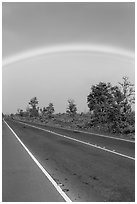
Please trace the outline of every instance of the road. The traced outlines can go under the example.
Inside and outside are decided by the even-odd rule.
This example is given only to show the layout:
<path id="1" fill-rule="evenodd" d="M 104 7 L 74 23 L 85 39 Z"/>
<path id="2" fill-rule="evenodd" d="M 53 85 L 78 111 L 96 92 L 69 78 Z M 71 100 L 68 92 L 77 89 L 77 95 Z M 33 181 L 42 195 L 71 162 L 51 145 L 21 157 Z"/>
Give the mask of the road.
<path id="1" fill-rule="evenodd" d="M 3 159 L 2 162 L 2 180 L 3 178 L 2 187 L 2 201 L 5 202 L 45 202 L 43 201 L 50 202 L 64 202 L 63 198 L 57 191 L 48 179 L 42 172 L 41 170 L 31 158 L 29 155 L 7 126 L 6 126 L 3 121 L 3 126 L 2 151 L 3 149 L 2 154 Z"/>
<path id="2" fill-rule="evenodd" d="M 33 124 L 29 122 L 24 122 L 31 125 L 35 125 L 36 127 L 40 127 L 40 128 L 55 132 L 63 135 L 68 136 L 71 138 L 73 138 L 77 139 L 81 141 L 88 142 L 94 145 L 98 145 L 98 146 L 103 148 L 104 147 L 109 150 L 111 150 L 126 155 L 130 157 L 135 157 L 135 142 L 133 141 L 129 141 L 129 142 L 125 140 L 114 137 L 115 138 L 104 136 L 103 137 L 97 134 L 84 133 L 86 132 L 75 130 L 77 131 L 66 129 L 65 129 L 57 127 L 52 127 L 44 125 L 37 124 L 33 123 Z"/>
<path id="3" fill-rule="evenodd" d="M 74 132 L 66 130 L 55 128 L 39 126 L 39 129 L 10 120 L 8 123 L 22 141 L 50 174 L 57 183 L 60 184 L 62 189 L 68 196 L 72 201 L 81 201 L 90 202 L 94 201 L 125 202 L 134 202 L 135 198 L 135 168 L 134 151 L 135 145 L 133 142 L 129 142 L 120 140 L 115 140 L 110 138 L 102 137 L 95 135 L 86 134 L 81 132 Z M 105 147 L 105 149 L 95 147 L 95 144 L 101 147 Z M 55 132 L 60 133 L 60 135 L 56 134 L 52 134 Z M 94 145 L 92 146 L 87 144 L 87 142 Z M 46 132 L 49 130 L 54 132 Z M 110 152 L 105 150 L 109 149 Z M 45 131 L 41 130 L 45 128 Z M 120 154 L 114 154 L 118 152 Z M 84 141 L 85 143 L 81 143 Z M 74 140 L 77 139 L 78 141 Z"/>

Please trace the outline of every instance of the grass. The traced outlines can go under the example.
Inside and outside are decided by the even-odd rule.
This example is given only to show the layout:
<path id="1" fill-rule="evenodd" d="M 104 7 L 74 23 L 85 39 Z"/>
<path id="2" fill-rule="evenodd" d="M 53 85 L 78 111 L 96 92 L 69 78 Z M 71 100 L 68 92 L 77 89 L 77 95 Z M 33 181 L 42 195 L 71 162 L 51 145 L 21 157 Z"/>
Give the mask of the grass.
<path id="1" fill-rule="evenodd" d="M 24 120 L 28 120 L 27 121 L 41 124 L 49 126 L 53 126 L 55 127 L 71 129 L 75 131 L 76 132 L 79 130 L 88 132 L 92 132 L 92 133 L 108 135 L 113 137 L 117 137 L 126 139 L 133 140 L 135 139 L 135 135 L 133 133 L 131 134 L 125 134 L 111 133 L 107 130 L 105 126 L 103 126 L 99 125 L 95 127 L 91 127 L 90 124 L 90 120 L 91 116 L 90 113 L 86 113 L 76 114 L 77 115 L 73 118 L 68 115 L 69 114 L 63 113 L 57 113 L 59 114 L 54 114 L 52 118 L 48 119 L 49 118 L 35 117 L 31 118 L 27 117 L 23 117 L 15 116 L 16 119 Z"/>

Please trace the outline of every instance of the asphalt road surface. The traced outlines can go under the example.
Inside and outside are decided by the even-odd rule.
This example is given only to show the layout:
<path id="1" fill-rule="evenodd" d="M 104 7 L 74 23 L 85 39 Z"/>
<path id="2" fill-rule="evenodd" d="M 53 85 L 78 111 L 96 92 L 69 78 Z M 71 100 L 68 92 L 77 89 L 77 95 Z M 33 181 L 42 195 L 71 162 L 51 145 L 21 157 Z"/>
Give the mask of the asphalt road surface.
<path id="1" fill-rule="evenodd" d="M 51 202 L 49 201 L 55 202 L 59 201 L 60 202 L 64 202 L 64 200 L 44 174 L 42 172 L 32 159 L 7 126 L 3 122 L 3 140 L 2 138 L 3 145 L 3 149 L 2 154 L 3 152 L 2 174 L 3 178 L 2 193 L 2 201 L 5 202 L 45 202 L 43 201 Z"/>
<path id="2" fill-rule="evenodd" d="M 10 120 L 11 121 L 7 121 L 10 126 L 15 132 L 21 140 L 50 174 L 55 181 L 60 185 L 62 189 L 68 196 L 72 201 L 79 201 L 90 202 L 94 201 L 125 202 L 135 202 L 135 161 L 134 157 L 135 153 L 135 145 L 133 142 L 129 142 L 120 140 L 115 140 L 110 138 L 102 137 L 95 135 L 86 134 L 81 132 L 76 132 L 55 128 L 39 126 L 39 127 L 43 128 L 39 129 Z M 51 132 L 43 131 L 43 129 L 52 131 L 55 132 L 60 133 L 60 135 L 54 134 Z M 87 142 L 94 145 L 93 146 L 86 144 Z M 102 148 L 97 148 L 96 145 L 100 146 Z M 84 141 L 85 143 L 81 143 Z M 74 140 L 77 139 L 78 141 Z"/>
<path id="3" fill-rule="evenodd" d="M 35 125 L 36 127 L 40 127 L 40 128 L 55 132 L 66 136 L 69 136 L 70 138 L 74 138 L 82 141 L 92 143 L 90 144 L 96 145 L 103 148 L 104 147 L 109 150 L 111 150 L 134 158 L 135 156 L 135 142 L 133 141 L 129 141 L 121 139 L 114 137 L 115 138 L 105 136 L 103 137 L 97 134 L 93 134 L 82 132 L 83 131 L 73 130 L 65 129 L 57 127 L 52 127 L 44 125 L 37 124 L 33 123 L 33 124 L 29 122 L 24 122 L 31 125 Z"/>

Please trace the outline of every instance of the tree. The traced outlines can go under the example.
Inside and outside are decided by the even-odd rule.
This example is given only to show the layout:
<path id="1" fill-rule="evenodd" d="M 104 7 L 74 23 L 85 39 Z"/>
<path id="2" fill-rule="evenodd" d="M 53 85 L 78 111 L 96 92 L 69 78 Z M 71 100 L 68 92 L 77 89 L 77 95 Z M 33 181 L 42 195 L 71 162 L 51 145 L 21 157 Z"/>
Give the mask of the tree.
<path id="1" fill-rule="evenodd" d="M 55 111 L 53 103 L 49 103 L 49 105 L 45 108 L 44 106 L 42 110 L 42 108 L 40 109 L 41 113 L 41 116 L 44 118 L 52 118 L 53 116 L 53 114 Z"/>
<path id="2" fill-rule="evenodd" d="M 126 133 L 134 132 L 135 130 L 135 115 L 133 109 L 132 111 L 132 107 L 135 102 L 135 94 L 134 85 L 130 83 L 128 77 L 123 77 L 123 83 L 119 83 L 120 86 L 119 87 L 121 92 L 123 96 L 123 100 L 121 102 L 121 112 L 119 121 L 120 121 L 118 125 L 121 132 Z"/>
<path id="3" fill-rule="evenodd" d="M 66 112 L 67 113 L 72 117 L 74 117 L 75 116 L 77 112 L 77 108 L 75 103 L 73 99 L 69 99 L 68 102 L 68 106 Z"/>
<path id="4" fill-rule="evenodd" d="M 30 99 L 29 105 L 33 108 L 31 109 L 36 109 L 36 108 L 38 104 L 38 102 L 37 97 L 32 97 L 34 98 Z"/>
<path id="5" fill-rule="evenodd" d="M 55 111 L 53 103 L 49 103 L 49 104 L 46 108 L 46 110 L 45 110 L 48 117 L 48 118 L 52 118 L 53 114 Z"/>
<path id="6" fill-rule="evenodd" d="M 130 124 L 129 119 L 131 117 L 133 122 L 134 118 L 131 113 L 132 111 L 132 103 L 134 103 L 134 92 L 133 85 L 129 82 L 127 77 L 123 77 L 123 83 L 118 83 L 121 85 L 119 86 L 113 86 L 109 83 L 100 82 L 98 85 L 94 85 L 91 87 L 91 91 L 89 95 L 87 96 L 87 100 L 88 106 L 92 114 L 91 115 L 91 125 L 97 126 L 98 125 L 104 125 L 109 130 L 115 132 L 120 132 L 122 133 L 129 128 Z"/>
<path id="7" fill-rule="evenodd" d="M 132 104 L 136 103 L 135 102 L 135 94 L 134 85 L 130 83 L 128 77 L 123 77 L 123 83 L 121 83 L 119 82 L 121 93 L 122 91 L 123 97 L 123 102 L 122 100 L 123 110 L 122 108 L 123 113 L 127 113 L 128 111 L 128 113 L 132 111 Z"/>
<path id="8" fill-rule="evenodd" d="M 40 110 L 41 116 L 45 116 L 46 110 L 46 108 L 44 107 L 42 108 L 40 108 Z"/>
<path id="9" fill-rule="evenodd" d="M 38 116 L 38 106 L 37 108 L 38 102 L 37 97 L 33 97 L 30 101 L 29 103 L 30 107 L 29 111 L 30 109 L 30 116 L 34 116 L 34 117 Z"/>
<path id="10" fill-rule="evenodd" d="M 91 92 L 88 96 L 87 98 L 88 106 L 91 112 L 92 112 L 92 116 L 94 116 L 92 121 L 94 124 L 101 123 L 105 123 L 107 119 L 108 116 L 107 113 L 110 108 L 113 98 L 111 91 L 111 84 L 109 83 L 100 82 L 98 85 L 93 85 L 91 88 Z"/>

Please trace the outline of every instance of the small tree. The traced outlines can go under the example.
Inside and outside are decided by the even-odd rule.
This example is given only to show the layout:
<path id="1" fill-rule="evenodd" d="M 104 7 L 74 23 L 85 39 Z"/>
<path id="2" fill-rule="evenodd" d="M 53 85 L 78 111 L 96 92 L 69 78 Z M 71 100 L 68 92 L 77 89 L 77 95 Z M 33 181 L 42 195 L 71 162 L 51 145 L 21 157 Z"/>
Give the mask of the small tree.
<path id="1" fill-rule="evenodd" d="M 42 110 L 42 108 L 40 109 L 42 117 L 45 118 L 52 118 L 53 116 L 53 114 L 55 111 L 53 103 L 49 103 L 49 105 L 45 108 L 44 106 Z"/>
<path id="2" fill-rule="evenodd" d="M 44 116 L 46 112 L 46 108 L 44 107 L 42 108 L 40 108 L 40 112 L 42 117 Z"/>
<path id="3" fill-rule="evenodd" d="M 31 109 L 36 109 L 36 108 L 38 104 L 38 102 L 37 97 L 34 97 L 30 100 L 29 105 L 33 108 Z"/>
<path id="4" fill-rule="evenodd" d="M 37 97 L 33 97 L 30 101 L 29 103 L 30 107 L 30 116 L 34 116 L 34 117 L 38 116 L 38 107 L 37 109 L 38 102 Z"/>
<path id="5" fill-rule="evenodd" d="M 135 94 L 134 85 L 130 83 L 128 77 L 123 77 L 123 83 L 121 83 L 119 82 L 121 92 L 123 95 L 123 99 L 122 103 L 123 107 L 122 112 L 124 113 L 128 113 L 132 111 L 132 104 L 136 103 L 135 102 Z"/>
<path id="6" fill-rule="evenodd" d="M 77 112 L 77 108 L 75 103 L 73 99 L 69 99 L 68 102 L 68 106 L 66 112 L 67 113 L 72 117 L 74 117 L 75 116 Z"/>
<path id="7" fill-rule="evenodd" d="M 52 118 L 53 116 L 53 114 L 55 111 L 53 103 L 49 103 L 48 107 L 46 107 L 47 114 L 49 118 Z"/>

